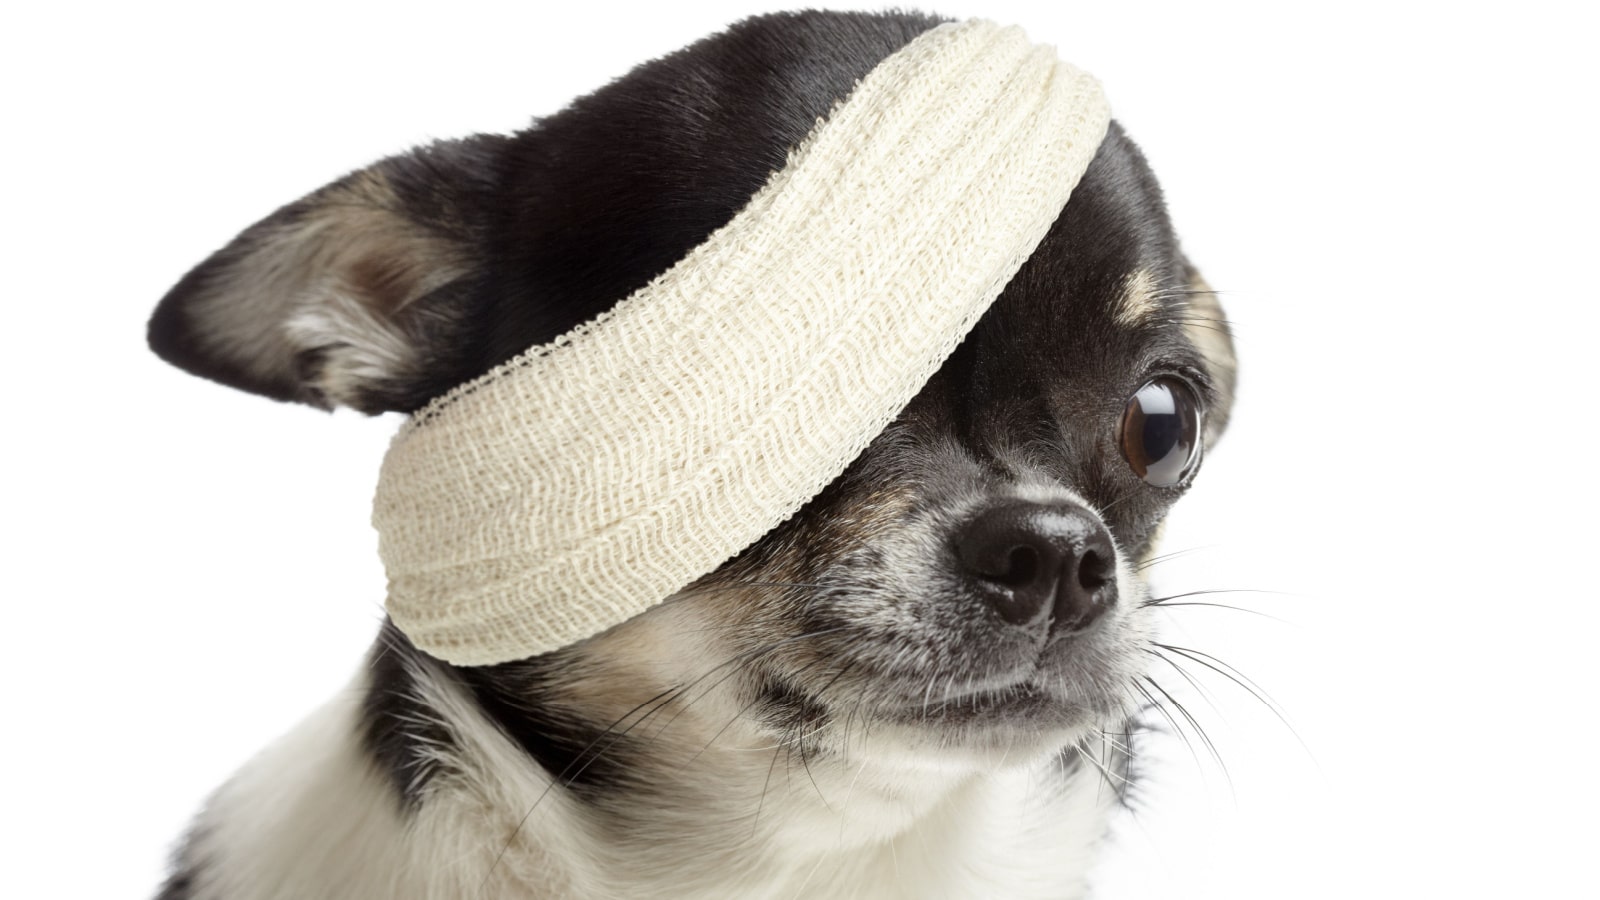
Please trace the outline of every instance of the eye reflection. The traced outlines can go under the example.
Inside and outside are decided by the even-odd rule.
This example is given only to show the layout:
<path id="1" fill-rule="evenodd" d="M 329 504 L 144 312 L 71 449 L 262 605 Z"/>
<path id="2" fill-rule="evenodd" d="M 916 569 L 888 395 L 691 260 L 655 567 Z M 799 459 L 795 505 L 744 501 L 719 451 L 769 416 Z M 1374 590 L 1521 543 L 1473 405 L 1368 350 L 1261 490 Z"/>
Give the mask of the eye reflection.
<path id="1" fill-rule="evenodd" d="M 1119 442 L 1125 457 L 1136 474 L 1150 484 L 1157 486 L 1170 486 L 1180 483 L 1191 471 L 1198 459 L 1200 427 L 1200 404 L 1192 388 L 1179 378 L 1164 376 L 1145 384 L 1129 401 L 1122 420 Z"/>

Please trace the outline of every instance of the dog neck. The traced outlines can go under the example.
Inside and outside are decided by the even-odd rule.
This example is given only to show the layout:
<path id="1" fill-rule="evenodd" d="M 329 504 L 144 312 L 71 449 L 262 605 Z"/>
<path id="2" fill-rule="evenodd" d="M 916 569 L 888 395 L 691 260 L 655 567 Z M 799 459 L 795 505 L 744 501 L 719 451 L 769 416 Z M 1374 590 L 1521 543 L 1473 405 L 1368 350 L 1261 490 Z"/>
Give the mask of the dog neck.
<path id="1" fill-rule="evenodd" d="M 241 863 L 207 870 L 230 884 L 203 885 L 196 895 L 236 898 L 392 897 L 401 900 L 448 897 L 696 897 L 713 898 L 1003 896 L 1016 898 L 1077 896 L 1115 796 L 1093 766 L 1055 756 L 983 769 L 973 759 L 911 763 L 911 757 L 867 752 L 804 760 L 784 758 L 782 748 L 754 746 L 755 732 L 725 735 L 688 759 L 684 747 L 664 743 L 660 759 L 630 787 L 597 799 L 573 792 L 541 768 L 484 715 L 461 686 L 433 678 L 421 685 L 430 706 L 450 725 L 457 742 L 450 770 L 414 805 L 399 804 L 391 784 L 378 772 L 357 734 L 366 676 L 250 764 L 215 796 L 195 830 L 198 853 Z M 273 884 L 250 883 L 251 872 L 274 872 Z"/>

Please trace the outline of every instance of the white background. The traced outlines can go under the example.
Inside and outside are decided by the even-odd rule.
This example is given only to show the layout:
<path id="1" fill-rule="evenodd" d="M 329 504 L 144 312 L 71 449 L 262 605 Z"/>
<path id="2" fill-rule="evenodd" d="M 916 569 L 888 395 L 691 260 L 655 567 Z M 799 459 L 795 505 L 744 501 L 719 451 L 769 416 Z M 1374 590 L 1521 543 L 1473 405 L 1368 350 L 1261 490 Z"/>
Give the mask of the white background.
<path id="1" fill-rule="evenodd" d="M 1167 549 L 1206 548 L 1155 571 L 1162 589 L 1243 588 L 1278 591 L 1219 598 L 1277 618 L 1199 607 L 1178 611 L 1170 634 L 1238 665 L 1271 692 L 1299 733 L 1216 677 L 1216 703 L 1191 702 L 1227 766 L 1157 738 L 1137 817 L 1124 820 L 1099 876 L 1104 897 L 1592 897 L 1596 817 L 1594 647 L 1600 604 L 1591 575 L 1597 406 L 1590 365 L 1597 321 L 1594 25 L 1576 5 L 1476 5 L 948 3 L 941 11 L 1015 22 L 1102 78 L 1117 113 L 1161 176 L 1185 247 L 1225 296 L 1244 369 L 1235 425 L 1173 520 Z M 142 897 L 154 890 L 168 846 L 210 787 L 344 682 L 380 618 L 383 584 L 366 507 L 392 420 L 323 414 L 239 394 L 166 368 L 143 348 L 144 318 L 169 285 L 245 225 L 338 174 L 425 139 L 515 128 L 649 59 L 762 7 L 732 2 L 626 9 L 599 3 L 337 7 L 283 1 L 238 11 L 150 2 L 7 14 L 0 28 L 5 319 L 3 733 L 5 896 Z"/>

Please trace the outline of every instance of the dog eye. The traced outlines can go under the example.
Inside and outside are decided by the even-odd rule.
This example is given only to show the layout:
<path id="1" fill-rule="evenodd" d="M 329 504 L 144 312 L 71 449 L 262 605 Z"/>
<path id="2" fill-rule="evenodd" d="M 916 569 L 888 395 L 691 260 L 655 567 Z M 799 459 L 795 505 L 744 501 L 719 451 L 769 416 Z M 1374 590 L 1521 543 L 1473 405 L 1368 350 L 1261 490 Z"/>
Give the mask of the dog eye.
<path id="1" fill-rule="evenodd" d="M 1199 455 L 1200 405 L 1193 389 L 1180 379 L 1164 376 L 1147 383 L 1129 400 L 1122 420 L 1119 441 L 1124 455 L 1136 474 L 1153 486 L 1171 486 L 1179 483 L 1190 473 Z"/>

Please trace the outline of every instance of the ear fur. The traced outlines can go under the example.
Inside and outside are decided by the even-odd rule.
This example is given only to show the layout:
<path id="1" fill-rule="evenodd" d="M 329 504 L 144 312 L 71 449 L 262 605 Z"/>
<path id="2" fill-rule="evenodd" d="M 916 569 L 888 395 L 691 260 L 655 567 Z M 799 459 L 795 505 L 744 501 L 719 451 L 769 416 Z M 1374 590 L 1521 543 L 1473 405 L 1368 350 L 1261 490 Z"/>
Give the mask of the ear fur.
<path id="1" fill-rule="evenodd" d="M 161 301 L 149 322 L 149 345 L 162 358 L 194 374 L 277 399 L 298 401 L 327 408 L 343 405 L 369 412 L 415 407 L 442 388 L 425 382 L 440 355 L 449 355 L 470 339 L 463 310 L 484 263 L 486 195 L 492 195 L 506 138 L 481 136 L 426 146 L 350 174 L 266 217 L 186 275 Z"/>
<path id="2" fill-rule="evenodd" d="M 1228 422 L 1237 381 L 1237 361 L 1230 327 L 1216 293 L 1193 265 L 1187 267 L 1188 280 L 1187 294 L 1188 308 L 1183 320 L 1185 333 L 1201 354 L 1216 387 L 1218 396 L 1216 404 L 1207 414 L 1204 439 L 1207 446 L 1214 444 L 1225 429 Z"/>

